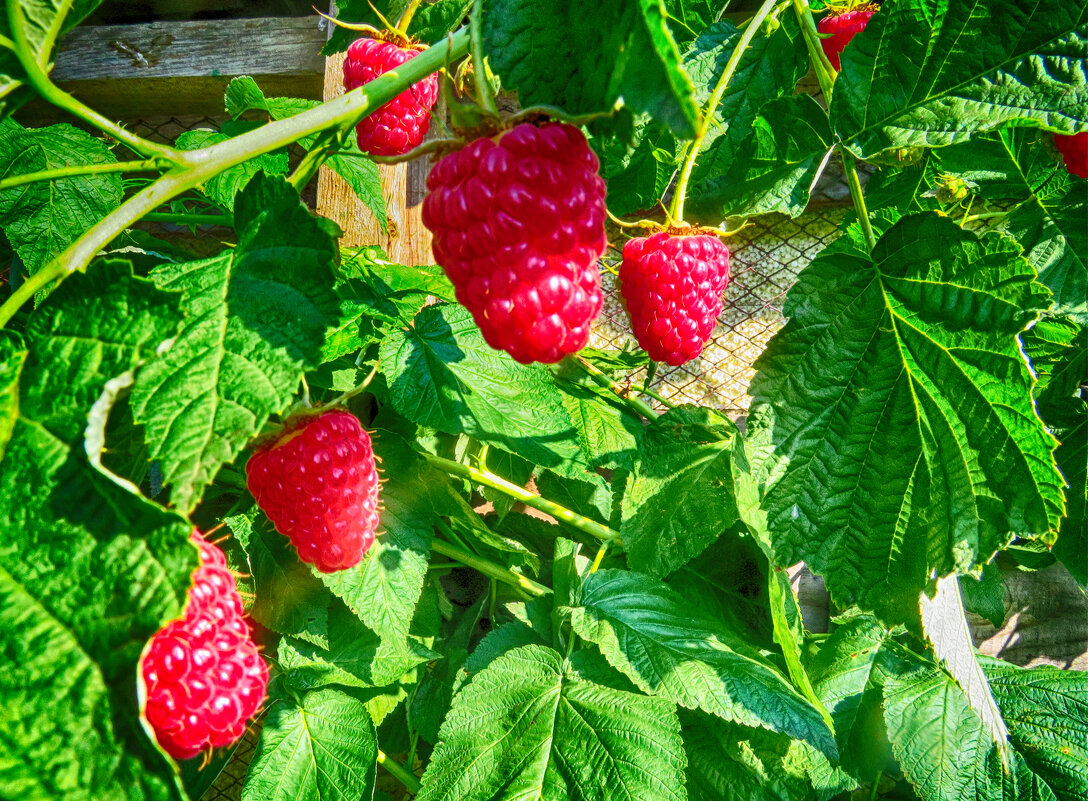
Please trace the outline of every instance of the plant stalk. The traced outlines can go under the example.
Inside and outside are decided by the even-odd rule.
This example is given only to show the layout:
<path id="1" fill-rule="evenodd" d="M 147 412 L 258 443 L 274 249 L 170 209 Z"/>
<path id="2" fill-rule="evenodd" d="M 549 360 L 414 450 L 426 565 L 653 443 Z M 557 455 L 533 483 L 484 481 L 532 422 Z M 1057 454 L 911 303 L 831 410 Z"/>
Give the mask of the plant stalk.
<path id="1" fill-rule="evenodd" d="M 421 783 L 417 777 L 407 769 L 389 757 L 382 751 L 378 748 L 377 755 L 377 761 L 380 765 L 403 785 L 414 795 L 418 794 L 422 788 Z"/>
<path id="2" fill-rule="evenodd" d="M 878 798 L 879 784 L 883 776 L 883 771 L 878 770 L 873 782 L 869 798 L 869 801 L 874 801 Z"/>
<path id="3" fill-rule="evenodd" d="M 87 175 L 116 173 L 121 172 L 141 172 L 156 171 L 166 167 L 162 160 L 155 158 L 137 161 L 131 161 L 107 164 L 74 165 L 14 176 L 0 181 L 0 191 L 32 183 Z"/>
<path id="4" fill-rule="evenodd" d="M 543 585 L 510 569 L 442 540 L 434 539 L 432 543 L 432 550 L 450 558 L 461 564 L 474 569 L 493 579 L 509 585 L 526 593 L 530 596 L 540 596 L 550 594 L 551 590 Z"/>
<path id="5" fill-rule="evenodd" d="M 876 238 L 869 217 L 854 156 L 844 147 L 840 143 L 839 148 L 844 167 L 845 174 L 855 209 L 857 213 L 870 253 L 876 245 Z"/>
<path id="6" fill-rule="evenodd" d="M 613 541 L 619 539 L 619 533 L 610 528 L 570 510 L 537 494 L 518 486 L 495 474 L 427 453 L 421 454 L 429 463 L 448 474 L 455 475 L 497 490 L 532 508 L 545 513 L 597 539 Z"/>
<path id="7" fill-rule="evenodd" d="M 612 379 L 589 361 L 580 356 L 573 356 L 573 360 L 601 386 L 610 390 L 636 413 L 650 420 L 655 420 L 659 416 L 657 412 L 643 400 L 635 396 L 629 394 L 627 390 Z"/>
<path id="8" fill-rule="evenodd" d="M 483 15 L 482 0 L 475 0 L 471 11 L 469 20 L 474 83 L 480 104 L 486 111 L 494 116 L 498 117 L 499 113 L 492 88 L 487 76 L 487 71 L 485 65 L 482 40 L 481 24 Z"/>
<path id="9" fill-rule="evenodd" d="M 682 222 L 686 192 L 696 160 L 712 124 L 716 110 L 735 72 L 744 53 L 765 19 L 781 0 L 765 0 L 749 22 L 728 61 L 703 111 L 703 117 L 695 137 L 687 147 L 676 188 L 669 209 L 669 217 L 677 223 Z"/>

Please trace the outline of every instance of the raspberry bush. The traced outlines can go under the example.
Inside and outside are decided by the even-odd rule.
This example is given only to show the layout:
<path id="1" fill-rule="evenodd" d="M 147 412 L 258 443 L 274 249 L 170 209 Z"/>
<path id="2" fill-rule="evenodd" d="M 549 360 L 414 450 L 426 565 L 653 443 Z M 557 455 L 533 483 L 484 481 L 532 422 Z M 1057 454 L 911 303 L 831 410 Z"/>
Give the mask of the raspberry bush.
<path id="1" fill-rule="evenodd" d="M 797 799 L 1088 799 L 1088 682 L 1082 673 L 983 658 L 972 646 L 967 611 L 1003 621 L 1002 575 L 1056 565 L 1087 583 L 1088 253 L 1083 141 L 1088 132 L 1088 1 L 886 0 L 846 32 L 842 5 L 767 0 L 750 12 L 671 0 L 566 4 L 545 0 L 342 1 L 328 51 L 348 51 L 345 95 L 327 102 L 267 96 L 251 77 L 228 86 L 224 130 L 188 132 L 170 145 L 145 140 L 56 87 L 49 75 L 57 39 L 93 10 L 95 2 L 9 0 L 0 30 L 0 224 L 11 252 L 0 317 L 0 799 L 200 798 L 249 726 L 255 742 L 242 799 Z M 842 163 L 854 206 L 834 241 L 813 257 L 785 298 L 787 321 L 756 362 L 745 421 L 708 406 L 670 405 L 653 392 L 656 363 L 696 359 L 736 289 L 727 284 L 732 232 L 761 215 L 799 216 L 828 163 Z M 430 159 L 424 220 L 433 235 L 434 265 L 396 265 L 376 247 L 347 248 L 299 196 L 323 165 L 339 173 L 385 224 L 377 162 Z M 590 348 L 605 272 L 615 272 L 633 329 L 624 351 Z M 825 581 L 835 610 L 830 632 L 808 631 L 786 568 L 802 562 Z M 201 257 L 136 225 L 148 218 L 234 230 L 219 252 Z M 31 99 L 55 105 L 66 122 L 28 129 L 21 109 Z M 307 154 L 291 168 L 285 148 L 298 144 Z"/>

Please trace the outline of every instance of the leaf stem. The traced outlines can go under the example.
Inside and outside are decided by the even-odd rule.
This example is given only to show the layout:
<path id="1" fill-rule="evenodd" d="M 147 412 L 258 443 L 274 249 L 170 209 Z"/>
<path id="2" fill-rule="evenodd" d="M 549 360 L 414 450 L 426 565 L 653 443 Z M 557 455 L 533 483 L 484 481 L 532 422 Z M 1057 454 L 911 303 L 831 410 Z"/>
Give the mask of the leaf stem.
<path id="1" fill-rule="evenodd" d="M 781 0 L 765 0 L 759 9 L 750 21 L 726 64 L 720 77 L 703 111 L 703 117 L 695 137 L 689 144 L 686 150 L 677 184 L 667 215 L 677 223 L 682 222 L 686 192 L 696 160 L 714 119 L 715 112 L 735 72 L 744 53 L 765 19 Z"/>
<path id="2" fill-rule="evenodd" d="M 327 158 L 331 155 L 333 150 L 339 144 L 339 132 L 335 130 L 329 130 L 321 136 L 311 149 L 307 152 L 287 181 L 300 192 L 313 177 Z"/>
<path id="3" fill-rule="evenodd" d="M 65 20 L 74 3 L 74 0 L 63 0 L 57 9 L 55 16 L 42 42 L 39 54 L 39 62 L 44 68 L 47 64 Z"/>
<path id="4" fill-rule="evenodd" d="M 573 361 L 580 366 L 601 386 L 611 390 L 615 394 L 636 413 L 650 420 L 654 420 L 660 415 L 644 401 L 637 397 L 630 395 L 627 390 L 590 362 L 584 358 L 577 355 L 573 357 Z"/>
<path id="5" fill-rule="evenodd" d="M 655 390 L 648 386 L 644 386 L 637 388 L 637 393 L 649 396 L 664 406 L 669 409 L 675 408 L 678 406 L 664 397 Z"/>
<path id="6" fill-rule="evenodd" d="M 396 29 L 407 35 L 408 29 L 416 11 L 421 4 L 421 0 L 411 0 L 411 1 L 397 22 Z"/>
<path id="7" fill-rule="evenodd" d="M 839 148 L 849 189 L 870 253 L 876 245 L 876 238 L 869 217 L 854 156 L 844 147 L 840 144 Z"/>
<path id="8" fill-rule="evenodd" d="M 499 114 L 493 90 L 487 75 L 484 58 L 481 27 L 483 15 L 482 0 L 474 0 L 469 20 L 474 83 L 480 104 L 488 112 L 498 118 Z"/>
<path id="9" fill-rule="evenodd" d="M 874 778 L 870 792 L 869 801 L 877 801 L 879 784 L 883 776 L 883 770 L 878 770 Z"/>
<path id="10" fill-rule="evenodd" d="M 619 537 L 619 533 L 610 528 L 570 510 L 537 494 L 518 486 L 495 474 L 427 453 L 420 454 L 432 465 L 443 471 L 495 489 L 530 507 L 547 514 L 597 539 L 616 541 Z"/>
<path id="11" fill-rule="evenodd" d="M 552 590 L 541 584 L 506 567 L 462 549 L 457 546 L 435 538 L 432 542 L 432 550 L 474 569 L 491 578 L 511 586 L 526 593 L 530 596 L 540 596 L 550 594 Z"/>
<path id="12" fill-rule="evenodd" d="M 122 172 L 140 172 L 157 171 L 168 166 L 159 157 L 150 159 L 104 164 L 74 165 L 14 176 L 0 181 L 0 191 L 32 183 L 86 175 L 103 174 Z"/>
<path id="13" fill-rule="evenodd" d="M 211 225 L 229 227 L 233 227 L 234 223 L 233 218 L 228 215 L 193 213 L 152 213 L 145 214 L 141 219 L 146 222 L 152 222 L 183 225 Z"/>
<path id="14" fill-rule="evenodd" d="M 606 541 L 603 542 L 594 558 L 589 571 L 589 575 L 597 572 L 609 548 L 611 541 Z"/>
<path id="15" fill-rule="evenodd" d="M 377 763 L 380 765 L 403 785 L 414 795 L 418 794 L 422 788 L 421 783 L 417 777 L 407 769 L 386 755 L 382 750 L 377 749 Z"/>

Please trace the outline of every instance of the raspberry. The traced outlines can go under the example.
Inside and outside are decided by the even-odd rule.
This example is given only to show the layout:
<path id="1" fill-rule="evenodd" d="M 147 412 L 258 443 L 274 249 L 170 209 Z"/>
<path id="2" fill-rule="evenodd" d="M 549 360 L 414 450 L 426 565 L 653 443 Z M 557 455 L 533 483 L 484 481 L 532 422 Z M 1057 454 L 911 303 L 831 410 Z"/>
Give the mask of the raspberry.
<path id="1" fill-rule="evenodd" d="M 835 69 L 840 70 L 840 55 L 855 35 L 864 29 L 875 12 L 871 10 L 863 10 L 859 9 L 840 14 L 833 14 L 825 16 L 821 19 L 817 27 L 818 33 L 831 35 L 820 39 L 821 45 L 825 54 Z"/>
<path id="2" fill-rule="evenodd" d="M 554 362 L 584 347 L 603 302 L 597 260 L 605 247 L 605 184 L 597 173 L 599 163 L 579 129 L 559 122 L 537 126 L 525 123 L 493 138 L 481 138 L 440 160 L 429 174 L 422 213 L 425 226 L 433 233 L 433 255 L 455 286 L 458 300 L 470 310 L 486 341 L 494 348 L 504 350 L 520 363 Z"/>
<path id="3" fill-rule="evenodd" d="M 315 417 L 304 418 L 289 426 L 274 443 L 254 454 L 246 465 L 248 487 L 259 505 L 279 532 L 290 538 L 302 561 L 315 565 L 320 572 L 331 573 L 357 565 L 372 544 L 379 521 L 378 501 L 379 480 L 370 437 L 353 415 L 343 410 L 332 410 Z"/>
<path id="4" fill-rule="evenodd" d="M 404 154 L 421 144 L 429 128 L 430 112 L 438 97 L 438 74 L 431 74 L 361 120 L 356 129 L 358 145 L 362 152 L 383 156 L 395 156 Z M 349 91 L 365 84 L 416 56 L 419 51 L 376 39 L 360 38 L 349 46 L 344 64 L 344 86 Z"/>
<path id="5" fill-rule="evenodd" d="M 722 308 L 722 296 L 729 279 L 729 251 L 717 237 L 706 235 L 671 235 L 662 231 L 649 237 L 631 239 L 625 245 L 619 274 L 621 295 L 627 308 L 638 343 L 654 360 L 676 366 L 698 357 L 710 337 Z"/>
<path id="6" fill-rule="evenodd" d="M 1069 135 L 1055 134 L 1054 139 L 1055 144 L 1063 158 L 1066 168 L 1070 174 L 1083 178 L 1088 178 L 1088 132 Z"/>
<path id="7" fill-rule="evenodd" d="M 146 691 L 146 716 L 162 748 L 176 759 L 190 759 L 206 748 L 225 747 L 243 736 L 247 720 L 255 715 L 265 696 L 269 671 L 250 638 L 234 577 L 227 569 L 224 554 L 193 531 L 192 537 L 200 548 L 201 564 L 194 572 L 183 617 L 170 622 L 152 637 L 140 667 Z"/>

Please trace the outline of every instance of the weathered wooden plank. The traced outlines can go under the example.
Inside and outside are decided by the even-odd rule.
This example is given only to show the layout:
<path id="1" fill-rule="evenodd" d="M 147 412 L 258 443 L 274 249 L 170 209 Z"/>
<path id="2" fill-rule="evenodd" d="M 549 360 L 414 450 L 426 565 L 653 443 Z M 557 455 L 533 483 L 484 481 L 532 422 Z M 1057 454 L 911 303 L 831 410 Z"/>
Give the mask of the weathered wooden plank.
<path id="1" fill-rule="evenodd" d="M 111 117 L 122 120 L 165 115 L 214 115 L 223 113 L 223 91 L 233 77 L 251 75 L 268 95 L 321 98 L 325 61 L 320 52 L 327 38 L 316 15 L 309 17 L 177 22 L 81 27 L 62 37 L 52 73 L 58 84 L 95 109 Z M 47 110 L 36 105 L 20 115 L 25 118 L 49 117 Z"/>

